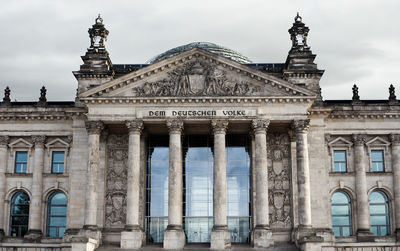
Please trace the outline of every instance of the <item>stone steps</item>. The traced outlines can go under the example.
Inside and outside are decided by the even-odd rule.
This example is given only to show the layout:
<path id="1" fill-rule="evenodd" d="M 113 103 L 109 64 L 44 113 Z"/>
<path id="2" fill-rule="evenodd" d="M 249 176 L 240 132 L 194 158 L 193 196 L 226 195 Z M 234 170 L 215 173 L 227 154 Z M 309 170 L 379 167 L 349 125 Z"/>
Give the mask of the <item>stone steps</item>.
<path id="1" fill-rule="evenodd" d="M 254 248 L 250 246 L 246 245 L 234 245 L 228 250 L 237 251 L 301 251 L 293 244 L 281 244 L 275 246 L 271 248 L 265 249 Z M 210 249 L 209 245 L 193 244 L 192 245 L 188 245 L 183 249 L 180 251 L 201 251 L 210 250 Z M 98 251 L 132 251 L 128 249 L 122 249 L 116 246 L 109 245 L 100 247 L 95 250 Z M 165 249 L 163 249 L 161 245 L 148 245 L 143 247 L 139 250 L 144 251 L 168 251 Z M 175 250 L 173 251 L 177 251 L 179 250 Z"/>

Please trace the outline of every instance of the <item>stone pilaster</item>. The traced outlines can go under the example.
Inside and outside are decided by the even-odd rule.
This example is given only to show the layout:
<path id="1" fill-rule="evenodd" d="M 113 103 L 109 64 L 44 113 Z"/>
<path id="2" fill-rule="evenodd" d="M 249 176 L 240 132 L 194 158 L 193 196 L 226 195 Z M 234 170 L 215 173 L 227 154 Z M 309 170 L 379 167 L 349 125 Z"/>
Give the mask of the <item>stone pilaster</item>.
<path id="1" fill-rule="evenodd" d="M 390 135 L 391 143 L 391 158 L 392 162 L 393 180 L 394 202 L 395 215 L 396 231 L 396 237 L 399 242 L 400 238 L 400 134 L 392 134 Z"/>
<path id="2" fill-rule="evenodd" d="M 370 230 L 369 202 L 367 191 L 366 168 L 365 151 L 364 146 L 366 139 L 366 135 L 357 134 L 353 134 L 354 150 L 354 162 L 356 181 L 355 179 L 355 184 L 357 200 L 356 202 L 357 206 L 357 218 L 358 216 L 357 225 L 357 237 L 358 241 L 370 241 L 374 239 Z"/>
<path id="3" fill-rule="evenodd" d="M 231 247 L 230 235 L 227 224 L 227 192 L 226 169 L 226 149 L 225 138 L 228 125 L 228 121 L 222 120 L 212 120 L 211 124 L 214 136 L 214 168 L 213 172 L 214 176 L 214 181 L 213 190 L 214 224 L 211 235 L 211 249 L 226 249 Z"/>
<path id="4" fill-rule="evenodd" d="M 7 136 L 0 136 L 0 241 L 1 241 L 5 233 L 4 231 L 5 227 L 4 222 L 5 224 L 5 218 L 4 206 L 6 190 L 6 178 L 5 176 L 7 164 L 7 146 L 9 141 L 9 137 Z"/>
<path id="5" fill-rule="evenodd" d="M 298 204 L 299 226 L 300 229 L 308 228 L 312 228 L 311 211 L 311 204 L 310 181 L 309 160 L 308 149 L 308 145 L 307 134 L 309 127 L 309 120 L 297 120 L 292 124 L 296 134 L 296 144 L 297 166 L 298 195 Z"/>
<path id="6" fill-rule="evenodd" d="M 88 179 L 86 195 L 85 219 L 84 226 L 85 229 L 97 231 L 97 201 L 98 196 L 97 192 L 98 180 L 99 156 L 100 134 L 104 128 L 104 124 L 99 121 L 87 121 L 86 126 L 88 137 L 89 154 L 88 158 L 87 175 Z"/>
<path id="7" fill-rule="evenodd" d="M 38 136 L 32 136 L 32 140 L 34 144 L 34 157 L 32 187 L 32 196 L 30 204 L 29 227 L 28 233 L 24 238 L 35 240 L 41 237 L 42 233 L 42 224 L 41 226 L 42 218 L 42 204 L 43 182 L 44 156 L 44 145 L 46 137 L 42 135 Z"/>
<path id="8" fill-rule="evenodd" d="M 141 175 L 140 170 L 140 139 L 143 123 L 141 120 L 127 121 L 126 125 L 129 130 L 128 162 L 127 192 L 127 202 L 126 221 L 125 230 L 121 234 L 121 248 L 126 249 L 139 249 L 143 245 L 144 233 L 140 223 L 139 210 L 141 202 L 140 199 L 140 181 Z"/>
<path id="9" fill-rule="evenodd" d="M 181 137 L 183 128 L 183 121 L 179 120 L 171 120 L 166 122 L 169 129 L 169 164 L 168 209 L 168 226 L 164 234 L 164 240 L 163 245 L 165 249 L 182 249 L 185 245 L 185 235 L 182 226 L 182 197 L 183 184 L 182 149 Z"/>
<path id="10" fill-rule="evenodd" d="M 256 225 L 253 231 L 253 240 L 255 248 L 265 248 L 269 247 L 273 245 L 272 232 L 270 231 L 269 220 L 269 208 L 268 185 L 267 149 L 266 134 L 270 121 L 265 119 L 256 119 L 252 121 L 252 127 L 254 132 L 255 144 L 255 162 L 256 188 L 256 204 L 255 208 L 256 220 Z"/>

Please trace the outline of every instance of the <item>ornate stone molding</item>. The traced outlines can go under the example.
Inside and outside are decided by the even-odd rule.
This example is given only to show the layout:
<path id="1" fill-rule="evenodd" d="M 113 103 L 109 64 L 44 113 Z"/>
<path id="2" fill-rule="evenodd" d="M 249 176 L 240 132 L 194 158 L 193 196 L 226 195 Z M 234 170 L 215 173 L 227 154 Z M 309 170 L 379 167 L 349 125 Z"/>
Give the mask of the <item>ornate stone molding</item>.
<path id="1" fill-rule="evenodd" d="M 143 121 L 141 120 L 133 120 L 131 121 L 126 121 L 126 123 L 125 124 L 128 129 L 130 133 L 136 133 L 140 134 L 143 128 Z"/>
<path id="2" fill-rule="evenodd" d="M 3 147 L 7 147 L 7 146 L 9 142 L 9 138 L 11 137 L 7 136 L 0 136 L 0 146 Z"/>
<path id="3" fill-rule="evenodd" d="M 177 133 L 181 134 L 183 130 L 184 124 L 182 120 L 168 120 L 166 123 L 166 124 L 169 129 L 169 133 Z"/>
<path id="4" fill-rule="evenodd" d="M 366 142 L 366 135 L 362 134 L 353 134 L 352 137 L 353 141 L 355 146 L 363 146 Z"/>
<path id="5" fill-rule="evenodd" d="M 293 121 L 292 127 L 295 131 L 297 133 L 303 133 L 308 131 L 309 127 L 310 120 L 308 119 L 304 119 L 306 120 L 297 120 Z"/>
<path id="6" fill-rule="evenodd" d="M 213 131 L 214 134 L 226 134 L 226 133 L 229 123 L 227 120 L 213 120 L 212 119 L 211 124 Z"/>
<path id="7" fill-rule="evenodd" d="M 100 121 L 86 121 L 85 123 L 88 134 L 100 134 L 101 132 L 104 128 L 104 123 Z"/>
<path id="8" fill-rule="evenodd" d="M 390 134 L 389 136 L 390 140 L 392 143 L 393 144 L 400 144 L 400 134 Z"/>
<path id="9" fill-rule="evenodd" d="M 32 136 L 32 140 L 36 148 L 37 147 L 44 147 L 45 139 L 46 141 L 46 136 L 42 135 L 34 135 L 36 136 Z"/>
<path id="10" fill-rule="evenodd" d="M 268 119 L 256 119 L 252 120 L 252 128 L 255 134 L 256 133 L 266 133 L 267 130 L 270 123 L 270 120 Z"/>

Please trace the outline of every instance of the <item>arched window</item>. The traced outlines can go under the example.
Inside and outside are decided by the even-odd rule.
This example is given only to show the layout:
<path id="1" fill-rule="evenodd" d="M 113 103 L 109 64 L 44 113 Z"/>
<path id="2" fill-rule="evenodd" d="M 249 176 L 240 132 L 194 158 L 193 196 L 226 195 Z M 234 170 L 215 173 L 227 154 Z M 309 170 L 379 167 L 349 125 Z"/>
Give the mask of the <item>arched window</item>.
<path id="1" fill-rule="evenodd" d="M 65 232 L 66 224 L 67 202 L 67 198 L 65 194 L 61 192 L 56 192 L 50 196 L 48 203 L 47 232 L 47 236 L 61 238 Z"/>
<path id="2" fill-rule="evenodd" d="M 22 192 L 17 192 L 12 198 L 11 206 L 10 219 L 10 236 L 16 236 L 21 237 L 25 235 L 28 229 L 29 215 L 29 203 L 30 201 L 29 197 L 26 193 L 21 191 Z"/>
<path id="3" fill-rule="evenodd" d="M 351 210 L 351 201 L 348 195 L 345 192 L 339 191 L 333 194 L 331 199 L 332 221 L 332 225 L 333 231 L 335 236 L 348 236 L 352 235 L 352 231 Z"/>
<path id="4" fill-rule="evenodd" d="M 370 194 L 369 200 L 370 206 L 370 218 L 371 232 L 376 236 L 384 236 L 390 234 L 390 224 L 389 209 L 388 198 L 385 193 L 379 191 L 375 191 Z"/>

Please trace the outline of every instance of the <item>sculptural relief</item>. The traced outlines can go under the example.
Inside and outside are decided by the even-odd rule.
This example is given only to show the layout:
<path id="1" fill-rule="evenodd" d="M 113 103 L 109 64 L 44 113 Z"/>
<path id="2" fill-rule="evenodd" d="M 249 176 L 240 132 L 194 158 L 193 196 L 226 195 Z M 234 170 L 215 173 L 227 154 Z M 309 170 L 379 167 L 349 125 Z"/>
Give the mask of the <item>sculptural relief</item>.
<path id="1" fill-rule="evenodd" d="M 106 188 L 106 196 L 105 219 L 105 227 L 120 228 L 124 227 L 126 219 L 126 199 L 127 181 L 126 177 L 127 173 L 127 165 L 128 143 L 126 136 L 113 134 L 108 136 L 107 149 L 107 168 L 106 175 L 107 179 Z"/>
<path id="2" fill-rule="evenodd" d="M 290 193 L 290 143 L 289 136 L 285 134 L 269 134 L 267 139 L 268 159 L 269 194 L 269 203 L 270 223 L 272 228 L 292 228 Z"/>

